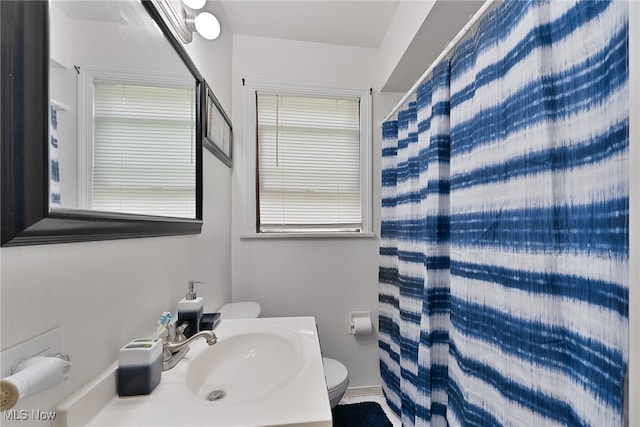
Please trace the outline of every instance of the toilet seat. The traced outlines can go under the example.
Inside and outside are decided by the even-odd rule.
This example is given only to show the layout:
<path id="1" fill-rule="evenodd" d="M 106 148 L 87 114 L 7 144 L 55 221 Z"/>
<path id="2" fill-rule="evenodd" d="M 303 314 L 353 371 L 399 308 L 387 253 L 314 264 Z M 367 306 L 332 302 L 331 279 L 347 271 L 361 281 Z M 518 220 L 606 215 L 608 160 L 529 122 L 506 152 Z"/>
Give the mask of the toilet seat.
<path id="1" fill-rule="evenodd" d="M 341 363 L 331 358 L 323 357 L 324 370 L 326 379 L 328 392 L 331 393 L 336 391 L 342 388 L 346 388 L 349 380 L 348 376 L 348 372 L 345 366 Z"/>
<path id="2" fill-rule="evenodd" d="M 259 318 L 261 311 L 261 307 L 257 302 L 238 302 L 225 304 L 217 311 L 221 314 L 221 319 L 236 319 Z"/>

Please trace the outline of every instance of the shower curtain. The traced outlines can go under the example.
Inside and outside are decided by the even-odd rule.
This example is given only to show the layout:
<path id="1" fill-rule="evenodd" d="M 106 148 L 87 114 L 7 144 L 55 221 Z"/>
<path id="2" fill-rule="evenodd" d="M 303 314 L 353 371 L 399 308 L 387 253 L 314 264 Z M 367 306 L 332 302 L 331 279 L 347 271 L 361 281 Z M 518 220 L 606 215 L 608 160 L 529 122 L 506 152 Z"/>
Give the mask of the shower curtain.
<path id="1" fill-rule="evenodd" d="M 623 381 L 627 367 L 628 307 L 628 109 L 627 4 L 613 1 L 526 1 L 507 0 L 483 18 L 474 36 L 459 46 L 448 63 L 439 64 L 431 79 L 420 86 L 414 102 L 393 121 L 383 124 L 382 219 L 380 258 L 380 363 L 384 392 L 391 407 L 402 416 L 403 425 L 584 425 L 622 425 Z"/>
<path id="2" fill-rule="evenodd" d="M 50 182 L 49 186 L 50 200 L 50 206 L 60 206 L 61 204 L 60 184 L 59 163 L 59 155 L 57 131 L 58 127 L 58 112 L 55 106 L 50 106 L 50 142 L 49 146 L 50 170 Z"/>
<path id="3" fill-rule="evenodd" d="M 401 415 L 404 425 L 424 425 L 444 423 L 447 400 L 447 377 L 449 306 L 449 180 L 449 69 L 445 63 L 434 69 L 433 77 L 418 88 L 416 101 L 409 104 L 409 108 L 399 114 L 398 121 L 383 123 L 382 219 L 381 230 L 380 301 L 379 322 L 381 357 L 381 372 L 390 406 Z"/>

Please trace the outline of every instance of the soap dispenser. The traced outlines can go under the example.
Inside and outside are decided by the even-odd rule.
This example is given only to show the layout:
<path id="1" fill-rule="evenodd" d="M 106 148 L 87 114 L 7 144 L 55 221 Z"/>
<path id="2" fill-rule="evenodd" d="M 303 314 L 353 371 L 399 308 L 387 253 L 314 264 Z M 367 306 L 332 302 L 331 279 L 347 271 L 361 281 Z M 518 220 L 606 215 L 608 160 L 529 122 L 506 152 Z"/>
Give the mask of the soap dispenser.
<path id="1" fill-rule="evenodd" d="M 188 285 L 188 291 L 184 299 L 180 300 L 178 304 L 177 321 L 177 325 L 180 326 L 186 321 L 188 325 L 183 333 L 187 339 L 198 332 L 199 332 L 199 325 L 203 312 L 203 297 L 197 297 L 195 290 L 195 285 L 204 282 L 189 280 Z"/>

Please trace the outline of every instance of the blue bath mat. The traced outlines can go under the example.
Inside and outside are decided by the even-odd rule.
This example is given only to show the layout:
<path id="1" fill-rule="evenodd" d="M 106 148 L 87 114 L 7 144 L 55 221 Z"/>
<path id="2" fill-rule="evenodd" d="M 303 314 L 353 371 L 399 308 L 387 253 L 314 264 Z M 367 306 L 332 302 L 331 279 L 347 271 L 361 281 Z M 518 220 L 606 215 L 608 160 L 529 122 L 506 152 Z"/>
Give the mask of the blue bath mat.
<path id="1" fill-rule="evenodd" d="M 333 427 L 392 427 L 392 423 L 388 419 L 381 406 L 375 402 L 363 402 L 354 404 L 338 405 L 332 410 L 333 418 Z"/>

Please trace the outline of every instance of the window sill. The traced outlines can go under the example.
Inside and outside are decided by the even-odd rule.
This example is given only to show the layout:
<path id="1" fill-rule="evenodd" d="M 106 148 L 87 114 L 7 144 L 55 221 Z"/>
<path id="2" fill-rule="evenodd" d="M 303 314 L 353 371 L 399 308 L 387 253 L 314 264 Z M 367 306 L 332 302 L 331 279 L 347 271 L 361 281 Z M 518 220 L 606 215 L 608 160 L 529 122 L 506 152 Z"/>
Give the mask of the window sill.
<path id="1" fill-rule="evenodd" d="M 376 234 L 371 232 L 298 232 L 300 233 L 292 232 L 272 232 L 270 233 L 244 233 L 239 236 L 241 240 L 279 239 L 315 239 L 338 238 L 377 238 Z"/>

